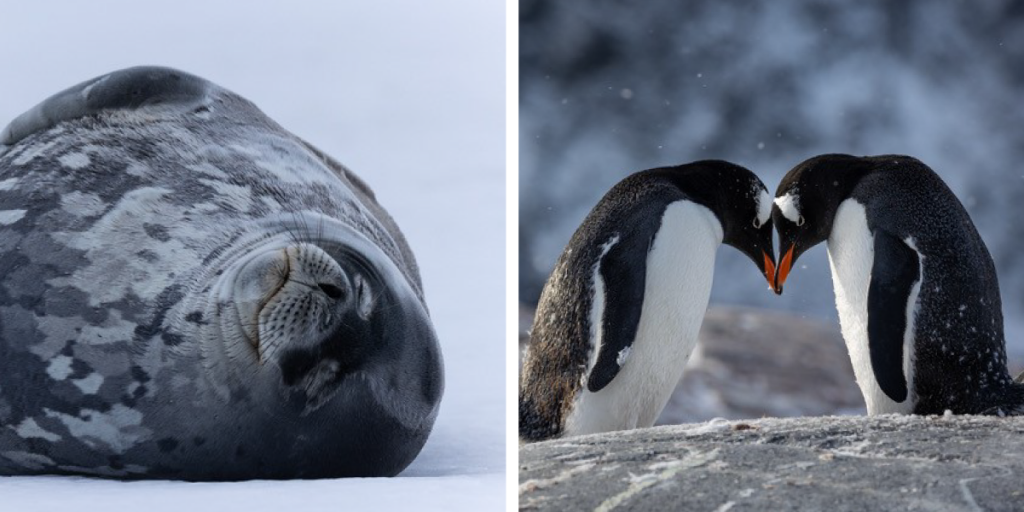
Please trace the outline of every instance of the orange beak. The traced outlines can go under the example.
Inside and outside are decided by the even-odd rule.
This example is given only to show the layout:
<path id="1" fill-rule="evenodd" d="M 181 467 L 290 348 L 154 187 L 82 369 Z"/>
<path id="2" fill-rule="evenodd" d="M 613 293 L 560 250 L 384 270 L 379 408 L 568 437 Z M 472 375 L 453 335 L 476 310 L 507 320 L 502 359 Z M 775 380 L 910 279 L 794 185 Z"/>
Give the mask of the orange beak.
<path id="1" fill-rule="evenodd" d="M 775 266 L 770 257 L 765 251 L 761 251 L 763 252 L 765 273 L 770 289 L 774 290 L 775 270 L 776 272 Z"/>
<path id="2" fill-rule="evenodd" d="M 775 293 L 781 295 L 784 283 L 790 272 L 791 268 L 793 254 L 795 247 L 793 243 L 781 260 L 777 271 L 774 289 Z"/>

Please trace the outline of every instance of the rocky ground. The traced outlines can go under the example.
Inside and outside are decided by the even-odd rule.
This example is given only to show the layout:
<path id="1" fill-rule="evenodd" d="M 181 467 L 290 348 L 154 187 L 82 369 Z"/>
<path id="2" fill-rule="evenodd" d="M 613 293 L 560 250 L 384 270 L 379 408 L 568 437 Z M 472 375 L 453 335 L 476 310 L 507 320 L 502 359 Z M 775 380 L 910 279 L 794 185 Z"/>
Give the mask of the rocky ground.
<path id="1" fill-rule="evenodd" d="M 891 416 L 817 417 L 744 421 L 715 420 L 699 424 L 670 426 L 557 440 L 522 446 L 519 461 L 519 505 L 521 510 L 702 510 L 706 511 L 783 510 L 873 511 L 892 510 L 952 511 L 1024 511 L 1024 419 L 968 416 Z"/>

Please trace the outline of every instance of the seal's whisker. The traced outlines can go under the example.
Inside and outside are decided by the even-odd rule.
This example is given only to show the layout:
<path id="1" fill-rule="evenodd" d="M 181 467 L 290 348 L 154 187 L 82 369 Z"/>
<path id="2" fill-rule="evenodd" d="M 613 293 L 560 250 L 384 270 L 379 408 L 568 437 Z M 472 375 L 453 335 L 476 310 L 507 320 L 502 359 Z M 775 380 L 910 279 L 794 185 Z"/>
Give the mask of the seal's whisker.
<path id="1" fill-rule="evenodd" d="M 293 244 L 298 245 L 303 244 L 302 231 L 296 227 L 303 222 L 303 220 L 298 212 L 292 211 L 290 213 L 293 222 L 296 226 L 286 224 L 285 227 Z"/>

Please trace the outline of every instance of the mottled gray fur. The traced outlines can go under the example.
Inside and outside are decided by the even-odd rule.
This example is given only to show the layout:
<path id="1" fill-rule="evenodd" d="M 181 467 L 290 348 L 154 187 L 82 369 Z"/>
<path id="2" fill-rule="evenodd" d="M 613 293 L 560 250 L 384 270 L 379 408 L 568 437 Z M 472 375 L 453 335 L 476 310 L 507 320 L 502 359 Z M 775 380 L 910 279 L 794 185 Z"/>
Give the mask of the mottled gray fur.
<path id="1" fill-rule="evenodd" d="M 197 77 L 171 69 L 146 67 L 118 71 L 61 92 L 12 122 L 0 135 L 0 474 L 66 473 L 136 478 L 233 479 L 394 475 L 415 458 L 430 431 L 442 390 L 440 354 L 427 316 L 417 267 L 402 235 L 365 184 L 344 167 L 270 120 L 246 99 Z M 212 299 L 212 288 L 233 259 L 272 235 L 331 247 L 381 279 L 376 315 L 361 331 L 366 353 L 341 377 L 316 373 L 335 364 L 305 363 L 309 374 L 290 380 L 277 365 L 263 363 L 218 338 L 220 314 L 232 305 Z M 306 395 L 329 386 L 330 394 Z"/>

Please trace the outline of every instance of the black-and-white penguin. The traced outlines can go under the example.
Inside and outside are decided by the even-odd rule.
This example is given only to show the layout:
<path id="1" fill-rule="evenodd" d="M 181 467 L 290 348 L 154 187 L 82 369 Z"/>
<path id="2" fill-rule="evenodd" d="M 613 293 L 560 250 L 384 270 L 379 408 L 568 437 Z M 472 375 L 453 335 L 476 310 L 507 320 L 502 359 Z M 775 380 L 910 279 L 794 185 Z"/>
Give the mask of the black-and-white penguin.
<path id="1" fill-rule="evenodd" d="M 1024 385 L 1013 383 L 1007 371 L 1000 296 L 994 265 L 986 247 L 963 206 L 936 173 L 915 158 L 896 155 L 866 157 L 834 154 L 813 157 L 792 169 L 781 181 L 774 200 L 773 219 L 780 238 L 780 257 L 775 288 L 779 294 L 794 262 L 805 250 L 826 240 L 841 328 L 869 414 L 895 413 L 942 414 L 946 409 L 955 413 L 1024 414 Z"/>
<path id="2" fill-rule="evenodd" d="M 572 237 L 542 291 L 520 379 L 519 408 L 519 433 L 523 441 L 651 426 L 667 402 L 694 347 L 710 296 L 716 250 L 723 243 L 734 246 L 750 257 L 771 285 L 774 275 L 771 218 L 772 198 L 761 181 L 749 170 L 724 161 L 699 161 L 691 164 L 641 171 L 617 183 L 595 206 Z"/>

